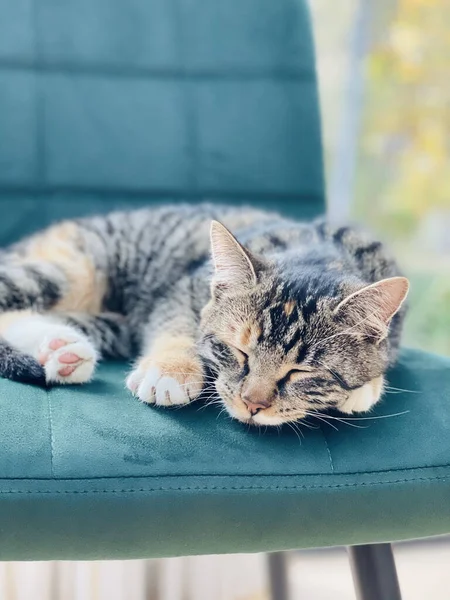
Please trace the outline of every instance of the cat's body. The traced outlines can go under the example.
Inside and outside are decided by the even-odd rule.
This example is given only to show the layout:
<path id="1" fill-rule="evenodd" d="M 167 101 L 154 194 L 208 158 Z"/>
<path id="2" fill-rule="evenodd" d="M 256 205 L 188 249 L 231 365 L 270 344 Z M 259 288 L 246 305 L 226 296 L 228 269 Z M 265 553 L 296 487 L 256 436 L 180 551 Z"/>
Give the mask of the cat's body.
<path id="1" fill-rule="evenodd" d="M 0 256 L 0 375 L 16 380 L 55 383 L 78 383 L 91 379 L 98 356 L 131 359 L 135 354 L 142 356 L 128 380 L 128 387 L 143 401 L 169 405 L 184 403 L 196 397 L 202 389 L 223 380 L 217 387 L 230 413 L 242 420 L 270 424 L 301 417 L 300 398 L 300 379 L 309 382 L 309 397 L 327 406 L 319 398 L 330 397 L 327 405 L 350 411 L 368 409 L 380 395 L 382 374 L 396 356 L 403 312 L 398 310 L 406 293 L 403 277 L 375 290 L 375 297 L 392 299 L 384 314 L 385 329 L 372 322 L 370 332 L 351 320 L 358 314 L 365 323 L 370 316 L 361 313 L 360 294 L 349 302 L 357 307 L 335 313 L 344 300 L 369 285 L 398 275 L 396 266 L 382 245 L 347 227 L 331 230 L 325 222 L 297 223 L 274 214 L 248 209 L 204 205 L 172 205 L 62 223 L 4 250 Z M 277 407 L 290 384 L 280 382 L 288 360 L 290 366 L 304 365 L 305 371 L 296 370 L 292 388 L 297 395 L 296 410 Z M 211 293 L 212 274 L 210 228 L 215 219 L 226 225 L 249 251 L 243 250 L 226 230 L 216 223 L 212 236 L 215 274 Z M 323 361 L 335 384 L 312 372 Z M 270 383 L 261 369 L 261 361 L 274 364 Z M 253 390 L 250 400 L 241 400 L 250 382 Z M 361 356 L 362 339 L 368 343 L 365 358 Z M 323 346 L 335 347 L 334 353 L 324 353 Z M 338 345 L 346 343 L 345 361 Z M 239 343 L 227 338 L 239 334 Z M 380 337 L 375 345 L 369 337 Z M 339 384 L 342 394 L 333 388 Z"/>

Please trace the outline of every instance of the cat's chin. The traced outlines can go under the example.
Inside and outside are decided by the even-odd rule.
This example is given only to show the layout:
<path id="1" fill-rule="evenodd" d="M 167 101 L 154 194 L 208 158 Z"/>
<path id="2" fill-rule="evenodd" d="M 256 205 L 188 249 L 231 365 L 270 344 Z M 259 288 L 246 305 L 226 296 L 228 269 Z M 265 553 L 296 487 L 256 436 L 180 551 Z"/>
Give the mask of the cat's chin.
<path id="1" fill-rule="evenodd" d="M 254 426 L 258 427 L 265 426 L 278 426 L 286 423 L 286 419 L 281 418 L 277 416 L 264 415 L 264 412 L 258 413 L 254 416 L 250 416 L 246 413 L 237 409 L 236 407 L 232 406 L 225 405 L 227 410 L 231 417 L 245 424 Z"/>
<path id="2" fill-rule="evenodd" d="M 258 414 L 251 418 L 251 424 L 257 426 L 278 426 L 283 424 L 287 422 L 286 419 L 281 418 L 276 416 L 267 416 L 263 414 Z"/>

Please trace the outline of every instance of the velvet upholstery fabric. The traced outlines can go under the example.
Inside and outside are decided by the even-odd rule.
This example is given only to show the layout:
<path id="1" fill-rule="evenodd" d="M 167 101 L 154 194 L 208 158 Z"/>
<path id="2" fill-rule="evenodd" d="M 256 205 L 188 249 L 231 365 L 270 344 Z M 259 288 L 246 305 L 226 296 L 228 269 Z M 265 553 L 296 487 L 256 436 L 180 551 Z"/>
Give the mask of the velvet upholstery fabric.
<path id="1" fill-rule="evenodd" d="M 248 428 L 200 402 L 186 408 L 167 410 L 149 407 L 136 401 L 123 389 L 124 364 L 106 363 L 93 383 L 75 388 L 54 388 L 47 391 L 5 381 L 1 381 L 0 422 L 0 559 L 121 558 L 249 551 L 395 540 L 450 532 L 450 416 L 449 412 L 450 360 L 414 350 L 404 350 L 399 363 L 389 376 L 389 385 L 409 392 L 389 393 L 371 416 L 382 418 L 332 423 L 337 429 L 320 422 L 317 429 L 302 428 L 304 437 L 299 438 L 291 429 L 260 431 Z"/>
<path id="2" fill-rule="evenodd" d="M 320 214 L 324 206 L 320 127 L 314 55 L 308 11 L 304 0 L 133 0 L 14 0 L 0 0 L 0 200 L 1 204 L 0 245 L 58 219 L 170 200 L 210 200 L 215 202 L 254 203 L 262 207 L 279 208 L 299 217 Z"/>
<path id="3" fill-rule="evenodd" d="M 0 559 L 89 559 L 268 550 L 398 539 L 450 532 L 450 414 L 449 410 L 450 360 L 406 349 L 390 377 L 391 385 L 410 391 L 389 394 L 373 415 L 409 412 L 395 417 L 336 424 L 338 431 L 323 423 L 300 438 L 290 429 L 261 431 L 248 429 L 200 403 L 178 410 L 160 410 L 139 404 L 124 390 L 123 379 L 128 365 L 113 363 L 102 364 L 95 381 L 87 386 L 43 389 L 0 380 Z M 299 217 L 311 217 L 324 211 L 321 145 L 314 56 L 306 3 L 301 0 L 57 0 L 0 0 L 0 244 L 4 245 L 57 219 L 172 200 L 248 202 Z"/>

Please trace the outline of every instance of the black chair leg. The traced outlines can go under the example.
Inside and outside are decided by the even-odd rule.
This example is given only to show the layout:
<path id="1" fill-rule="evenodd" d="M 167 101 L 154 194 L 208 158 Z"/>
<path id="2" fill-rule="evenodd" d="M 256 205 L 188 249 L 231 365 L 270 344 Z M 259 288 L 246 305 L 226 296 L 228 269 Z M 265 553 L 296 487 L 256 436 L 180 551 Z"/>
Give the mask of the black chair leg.
<path id="1" fill-rule="evenodd" d="M 287 552 L 276 552 L 267 554 L 268 560 L 269 581 L 270 587 L 270 600 L 289 600 L 288 573 L 287 556 Z"/>
<path id="2" fill-rule="evenodd" d="M 391 544 L 369 544 L 371 545 L 351 546 L 348 549 L 353 579 L 358 600 L 401 600 L 401 596 L 392 548 Z"/>

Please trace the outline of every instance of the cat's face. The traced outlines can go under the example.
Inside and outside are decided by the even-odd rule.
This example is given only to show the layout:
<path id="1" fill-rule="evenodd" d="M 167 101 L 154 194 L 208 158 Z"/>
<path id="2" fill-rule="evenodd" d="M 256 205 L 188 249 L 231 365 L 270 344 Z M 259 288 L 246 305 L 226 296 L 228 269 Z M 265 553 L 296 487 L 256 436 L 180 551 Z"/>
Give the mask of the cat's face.
<path id="1" fill-rule="evenodd" d="M 327 411 L 332 408 L 347 412 L 366 410 L 377 401 L 382 390 L 382 375 L 388 364 L 388 324 L 406 296 L 408 284 L 404 278 L 394 278 L 357 290 L 337 290 L 333 295 L 321 295 L 310 290 L 307 294 L 299 294 L 292 276 L 252 256 L 220 224 L 213 224 L 212 235 L 213 256 L 216 269 L 212 290 L 212 298 L 202 313 L 202 337 L 199 351 L 216 377 L 215 386 L 229 414 L 243 422 L 259 425 L 277 425 Z"/>

